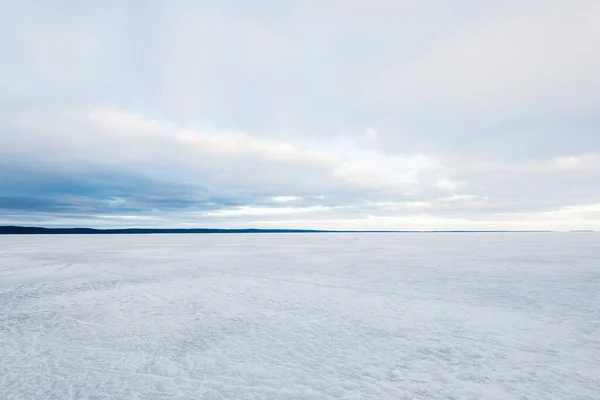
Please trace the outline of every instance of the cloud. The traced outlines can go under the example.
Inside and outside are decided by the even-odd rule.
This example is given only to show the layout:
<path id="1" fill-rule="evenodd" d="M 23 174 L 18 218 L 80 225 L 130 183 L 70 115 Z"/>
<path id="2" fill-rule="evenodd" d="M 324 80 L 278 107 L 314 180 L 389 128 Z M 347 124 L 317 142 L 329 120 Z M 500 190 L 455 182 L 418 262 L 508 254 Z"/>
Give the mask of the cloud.
<path id="1" fill-rule="evenodd" d="M 594 50 L 600 38 L 597 2 L 433 0 L 272 1 L 212 3 L 190 1 L 126 3 L 116 1 L 64 5 L 31 0 L 3 5 L 0 19 L 6 32 L 0 40 L 4 63 L 0 64 L 0 206 L 2 223 L 32 223 L 107 226 L 250 226 L 390 228 L 587 227 L 600 224 L 594 211 L 600 194 L 599 81 L 600 58 Z"/>
<path id="2" fill-rule="evenodd" d="M 347 221 L 339 224 L 357 229 L 360 224 L 375 230 L 378 222 L 382 229 L 418 229 L 418 224 L 436 220 L 440 228 L 457 229 L 486 226 L 505 227 L 512 215 L 526 215 L 532 229 L 547 215 L 567 217 L 569 207 L 595 207 L 598 191 L 589 186 L 600 187 L 600 155 L 593 154 L 556 158 L 546 162 L 515 164 L 489 161 L 475 164 L 433 158 L 419 153 L 399 156 L 363 147 L 349 139 L 318 141 L 297 139 L 289 141 L 262 138 L 242 133 L 206 133 L 165 123 L 116 109 L 87 108 L 83 109 L 25 110 L 2 115 L 0 127 L 13 134 L 0 136 L 0 154 L 5 165 L 0 176 L 4 190 L 0 200 L 6 222 L 21 220 L 28 213 L 64 221 L 74 220 L 109 225 L 126 225 L 134 221 L 150 226 L 161 224 L 187 226 L 194 223 L 215 226 L 289 225 L 303 215 L 302 227 L 310 227 L 310 221 Z M 586 226 L 584 219 L 570 218 Z M 558 220 L 553 216 L 541 225 Z"/>
<path id="3" fill-rule="evenodd" d="M 271 199 L 275 202 L 291 202 L 299 200 L 303 199 L 302 198 L 297 196 L 275 196 Z"/>
<path id="4" fill-rule="evenodd" d="M 241 133 L 203 133 L 191 129 L 174 127 L 119 110 L 91 108 L 92 109 L 25 111 L 4 115 L 0 120 L 1 127 L 13 133 L 0 137 L 0 153 L 13 170 L 4 177 L 8 189 L 4 194 L 22 195 L 20 203 L 5 199 L 4 207 L 30 209 L 31 198 L 50 198 L 72 211 L 100 214 L 110 212 L 118 213 L 158 209 L 168 212 L 172 207 L 195 212 L 209 205 L 234 208 L 197 215 L 206 217 L 243 215 L 255 215 L 260 204 L 318 202 L 328 198 L 345 204 L 372 197 L 401 196 L 406 190 L 420 186 L 420 174 L 426 174 L 431 162 L 426 156 L 405 157 L 380 155 L 356 147 L 349 142 L 342 146 L 324 143 L 320 148 L 315 143 L 289 142 L 254 137 Z M 271 208 L 281 214 L 301 212 L 298 207 Z M 22 181 L 28 179 L 31 186 L 23 191 Z M 53 203 L 49 201 L 46 208 L 51 209 Z M 307 210 L 314 211 L 316 204 Z"/>

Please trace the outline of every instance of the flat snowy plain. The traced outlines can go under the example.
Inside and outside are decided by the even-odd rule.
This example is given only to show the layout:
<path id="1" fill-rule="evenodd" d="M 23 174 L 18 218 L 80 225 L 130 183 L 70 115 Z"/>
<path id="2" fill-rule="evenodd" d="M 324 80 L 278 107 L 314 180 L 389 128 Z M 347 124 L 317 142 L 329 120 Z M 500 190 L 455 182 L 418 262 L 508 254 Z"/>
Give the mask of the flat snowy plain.
<path id="1" fill-rule="evenodd" d="M 48 236 L 0 236 L 0 399 L 532 399 L 600 399 L 600 234 L 592 233 L 427 233 L 419 234 L 279 234 Z"/>

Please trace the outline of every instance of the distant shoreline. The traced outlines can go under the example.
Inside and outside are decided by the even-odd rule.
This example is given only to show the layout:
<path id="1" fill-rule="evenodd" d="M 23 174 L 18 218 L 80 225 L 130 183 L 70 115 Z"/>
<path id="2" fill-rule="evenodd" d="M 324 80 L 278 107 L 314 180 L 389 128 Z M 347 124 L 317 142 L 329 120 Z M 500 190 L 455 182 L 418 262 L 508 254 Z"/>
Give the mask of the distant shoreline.
<path id="1" fill-rule="evenodd" d="M 166 229 L 152 228 L 129 228 L 107 229 L 85 228 L 56 228 L 36 227 L 14 226 L 0 226 L 0 235 L 31 235 L 80 234 L 90 234 L 94 235 L 103 234 L 207 234 L 274 233 L 511 233 L 544 232 L 554 232 L 550 230 L 451 230 L 319 230 L 297 229 L 223 229 L 201 228 Z"/>

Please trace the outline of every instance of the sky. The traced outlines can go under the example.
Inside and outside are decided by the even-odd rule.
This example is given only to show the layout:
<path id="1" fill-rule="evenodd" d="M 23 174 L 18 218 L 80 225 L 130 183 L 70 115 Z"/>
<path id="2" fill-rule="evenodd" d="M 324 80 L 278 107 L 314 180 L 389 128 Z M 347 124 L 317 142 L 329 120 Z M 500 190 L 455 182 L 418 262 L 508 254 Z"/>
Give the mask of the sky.
<path id="1" fill-rule="evenodd" d="M 600 2 L 596 0 L 367 0 L 82 1 L 0 1 L 0 225 L 119 227 L 181 227 L 424 230 L 449 229 L 600 229 Z"/>

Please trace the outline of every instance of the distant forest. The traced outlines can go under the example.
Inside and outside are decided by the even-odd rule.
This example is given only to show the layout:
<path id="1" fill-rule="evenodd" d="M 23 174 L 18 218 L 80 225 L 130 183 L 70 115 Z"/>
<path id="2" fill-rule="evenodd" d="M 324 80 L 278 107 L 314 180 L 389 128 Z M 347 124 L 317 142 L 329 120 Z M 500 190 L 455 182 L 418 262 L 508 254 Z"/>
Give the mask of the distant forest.
<path id="1" fill-rule="evenodd" d="M 136 228 L 114 229 L 73 228 L 54 228 L 34 227 L 12 226 L 0 226 L 0 234 L 162 234 L 180 234 L 189 233 L 193 234 L 212 233 L 288 233 L 311 232 L 326 232 L 328 231 L 308 230 L 282 229 L 215 229 L 203 228 L 181 229 L 141 229 Z"/>
<path id="2" fill-rule="evenodd" d="M 535 231 L 512 231 L 490 230 L 473 231 L 461 230 L 445 230 L 431 231 L 399 230 L 393 231 L 371 230 L 358 231 L 328 230 L 279 229 L 221 229 L 201 228 L 179 229 L 139 228 L 107 229 L 81 228 L 55 228 L 35 227 L 13 226 L 0 226 L 0 235 L 18 235 L 22 234 L 26 235 L 43 234 L 194 234 L 247 233 L 457 233 L 480 232 L 552 232 L 539 230 Z"/>

